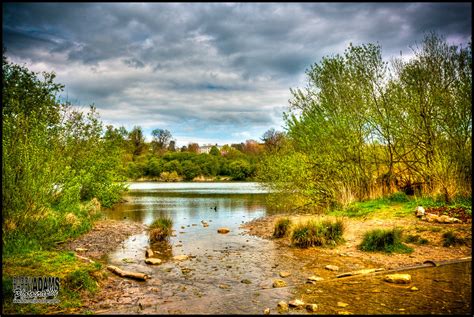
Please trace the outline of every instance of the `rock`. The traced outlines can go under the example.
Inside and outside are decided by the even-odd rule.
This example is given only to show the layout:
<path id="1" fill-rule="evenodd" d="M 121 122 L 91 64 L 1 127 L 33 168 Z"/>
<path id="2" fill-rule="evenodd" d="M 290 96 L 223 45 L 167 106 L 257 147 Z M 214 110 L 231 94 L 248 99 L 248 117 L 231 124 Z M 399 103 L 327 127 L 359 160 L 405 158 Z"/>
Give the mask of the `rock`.
<path id="1" fill-rule="evenodd" d="M 252 282 L 251 281 L 247 279 L 243 279 L 242 281 L 241 279 L 241 283 L 247 284 L 251 284 Z"/>
<path id="2" fill-rule="evenodd" d="M 336 278 L 338 278 L 350 276 L 367 274 L 385 270 L 382 268 L 376 268 L 374 269 L 363 269 L 355 271 L 343 273 L 336 276 Z"/>
<path id="3" fill-rule="evenodd" d="M 159 259 L 155 258 L 149 258 L 145 259 L 145 261 L 146 264 L 157 265 L 161 264 L 163 262 Z"/>
<path id="4" fill-rule="evenodd" d="M 193 270 L 189 268 L 182 268 L 181 270 L 183 274 L 187 274 L 191 272 Z"/>
<path id="5" fill-rule="evenodd" d="M 81 248 L 79 247 L 74 250 L 77 252 L 85 252 L 89 250 L 86 248 Z"/>
<path id="6" fill-rule="evenodd" d="M 126 263 L 134 263 L 136 262 L 132 259 L 127 258 L 123 258 L 122 261 Z"/>
<path id="7" fill-rule="evenodd" d="M 428 213 L 427 213 L 422 217 L 422 221 L 423 220 L 430 222 L 437 222 L 438 218 L 438 216 L 434 214 Z"/>
<path id="8" fill-rule="evenodd" d="M 197 224 L 192 224 L 192 226 L 197 226 Z"/>
<path id="9" fill-rule="evenodd" d="M 344 308 L 348 306 L 349 306 L 349 304 L 342 302 L 337 302 L 337 306 L 340 307 Z"/>
<path id="10" fill-rule="evenodd" d="M 409 289 L 412 291 L 416 291 L 420 290 L 416 287 L 414 286 Z"/>
<path id="11" fill-rule="evenodd" d="M 294 299 L 296 300 L 289 301 L 289 303 L 288 303 L 290 307 L 293 307 L 300 308 L 306 304 L 302 301 L 298 299 Z"/>
<path id="12" fill-rule="evenodd" d="M 281 311 L 288 311 L 288 303 L 287 303 L 284 301 L 280 301 L 279 303 L 278 301 L 277 308 Z"/>
<path id="13" fill-rule="evenodd" d="M 210 225 L 206 223 L 205 224 L 204 222 L 203 227 L 208 227 Z"/>
<path id="14" fill-rule="evenodd" d="M 264 311 L 264 315 L 269 315 L 270 313 L 270 308 L 266 308 Z"/>
<path id="15" fill-rule="evenodd" d="M 280 277 L 285 278 L 291 275 L 291 273 L 289 272 L 283 271 L 279 273 Z"/>
<path id="16" fill-rule="evenodd" d="M 277 279 L 278 280 L 274 280 L 272 285 L 274 289 L 275 288 L 285 287 L 286 285 L 285 281 Z"/>
<path id="17" fill-rule="evenodd" d="M 348 311 L 338 311 L 338 313 L 337 311 L 338 315 L 352 315 L 352 313 Z"/>
<path id="18" fill-rule="evenodd" d="M 318 308 L 317 304 L 308 304 L 307 303 L 306 308 L 309 312 L 316 312 L 317 308 Z"/>
<path id="19" fill-rule="evenodd" d="M 308 277 L 308 278 L 306 282 L 311 284 L 315 284 L 316 282 L 324 280 L 324 278 L 316 276 L 313 275 L 313 276 Z"/>
<path id="20" fill-rule="evenodd" d="M 420 218 L 424 216 L 425 214 L 425 209 L 421 206 L 417 206 L 415 210 L 415 213 L 416 217 L 420 217 Z"/>
<path id="21" fill-rule="evenodd" d="M 384 277 L 384 280 L 387 282 L 398 284 L 407 284 L 411 282 L 411 275 L 407 274 L 389 274 Z"/>
<path id="22" fill-rule="evenodd" d="M 148 258 L 152 257 L 154 256 L 154 252 L 150 249 L 147 249 L 145 253 L 145 257 Z"/>
<path id="23" fill-rule="evenodd" d="M 218 233 L 225 234 L 231 231 L 230 230 L 230 229 L 223 227 L 221 229 L 220 227 L 217 231 Z"/>
<path id="24" fill-rule="evenodd" d="M 220 283 L 219 288 L 224 289 L 230 289 L 230 286 L 227 284 L 221 284 Z"/>
<path id="25" fill-rule="evenodd" d="M 174 256 L 173 259 L 174 260 L 179 261 L 183 261 L 188 259 L 190 257 L 187 255 L 176 255 L 178 256 Z"/>
<path id="26" fill-rule="evenodd" d="M 185 229 L 186 227 L 185 226 L 181 226 L 181 229 Z"/>
<path id="27" fill-rule="evenodd" d="M 334 265 L 327 265 L 326 264 L 325 269 L 332 271 L 338 271 L 339 269 L 339 267 Z"/>

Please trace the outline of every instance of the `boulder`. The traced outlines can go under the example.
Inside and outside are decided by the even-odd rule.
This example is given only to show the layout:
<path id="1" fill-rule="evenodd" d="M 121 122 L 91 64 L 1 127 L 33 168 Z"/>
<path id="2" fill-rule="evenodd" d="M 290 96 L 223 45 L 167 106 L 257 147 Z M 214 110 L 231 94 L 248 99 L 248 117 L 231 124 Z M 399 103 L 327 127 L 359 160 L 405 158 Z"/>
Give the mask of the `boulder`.
<path id="1" fill-rule="evenodd" d="M 282 280 L 276 279 L 278 280 L 274 280 L 272 286 L 274 287 L 272 288 L 276 288 L 285 287 L 286 286 L 286 282 Z"/>
<path id="2" fill-rule="evenodd" d="M 280 301 L 279 303 L 278 301 L 277 308 L 281 311 L 288 311 L 288 303 L 287 303 L 284 301 Z"/>
<path id="3" fill-rule="evenodd" d="M 288 302 L 290 303 L 288 303 L 290 307 L 293 307 L 300 308 L 306 304 L 301 300 L 297 299 L 294 300 Z"/>
<path id="4" fill-rule="evenodd" d="M 327 265 L 326 264 L 325 269 L 333 271 L 338 271 L 339 269 L 339 267 L 334 265 Z"/>
<path id="5" fill-rule="evenodd" d="M 417 206 L 415 209 L 415 213 L 416 217 L 420 217 L 420 218 L 424 216 L 425 214 L 425 209 L 421 206 Z"/>
<path id="6" fill-rule="evenodd" d="M 149 258 L 145 259 L 145 261 L 146 264 L 154 265 L 158 265 L 162 263 L 163 262 L 159 259 L 155 258 Z"/>
<path id="7" fill-rule="evenodd" d="M 389 274 L 384 277 L 384 280 L 387 282 L 398 284 L 407 284 L 411 282 L 411 275 L 407 274 Z"/>
<path id="8" fill-rule="evenodd" d="M 324 278 L 316 276 L 313 275 L 313 276 L 308 277 L 306 283 L 313 284 L 317 283 L 316 282 L 324 280 Z"/>
<path id="9" fill-rule="evenodd" d="M 230 229 L 223 227 L 221 228 L 220 228 L 216 231 L 221 234 L 225 234 L 230 232 Z"/>
<path id="10" fill-rule="evenodd" d="M 147 249 L 145 253 L 145 257 L 148 258 L 152 257 L 154 256 L 154 252 L 150 249 Z"/>
<path id="11" fill-rule="evenodd" d="M 178 256 L 174 256 L 173 259 L 174 260 L 179 261 L 183 261 L 188 259 L 190 257 L 187 255 L 176 255 Z"/>
<path id="12" fill-rule="evenodd" d="M 317 308 L 318 308 L 317 304 L 308 304 L 307 303 L 306 308 L 309 312 L 316 312 Z"/>

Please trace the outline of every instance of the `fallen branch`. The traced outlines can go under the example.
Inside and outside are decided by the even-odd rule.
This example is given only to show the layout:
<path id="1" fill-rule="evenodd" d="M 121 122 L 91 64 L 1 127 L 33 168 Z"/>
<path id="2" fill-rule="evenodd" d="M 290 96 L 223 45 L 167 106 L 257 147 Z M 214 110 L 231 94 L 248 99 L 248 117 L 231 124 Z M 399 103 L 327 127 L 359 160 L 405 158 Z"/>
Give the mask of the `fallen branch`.
<path id="1" fill-rule="evenodd" d="M 75 254 L 76 257 L 89 262 L 91 263 L 95 263 L 96 262 L 86 257 L 81 256 L 77 254 Z"/>
<path id="2" fill-rule="evenodd" d="M 121 277 L 126 277 L 141 280 L 145 280 L 151 277 L 147 275 L 148 274 L 132 272 L 123 270 L 115 266 L 107 266 L 107 269 L 112 272 L 120 276 Z"/>

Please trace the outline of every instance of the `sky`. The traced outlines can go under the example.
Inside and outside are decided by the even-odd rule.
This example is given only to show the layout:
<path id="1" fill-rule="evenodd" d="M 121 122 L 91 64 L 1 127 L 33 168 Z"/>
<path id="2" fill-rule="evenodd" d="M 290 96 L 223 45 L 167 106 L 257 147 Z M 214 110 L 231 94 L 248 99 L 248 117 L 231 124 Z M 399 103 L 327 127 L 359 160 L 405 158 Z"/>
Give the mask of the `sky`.
<path id="1" fill-rule="evenodd" d="M 55 71 L 57 82 L 66 85 L 60 97 L 68 100 L 85 112 L 90 104 L 96 105 L 103 123 L 123 126 L 130 130 L 135 126 L 141 126 L 149 141 L 154 128 L 169 129 L 178 146 L 194 142 L 201 144 L 227 144 L 244 142 L 248 139 L 259 140 L 267 129 L 284 130 L 283 112 L 288 111 L 288 101 L 291 97 L 290 88 L 303 88 L 306 83 L 305 71 L 323 57 L 343 53 L 350 43 L 357 45 L 369 43 L 380 43 L 384 59 L 401 56 L 410 58 L 410 47 L 420 43 L 426 34 L 433 31 L 445 37 L 449 44 L 466 45 L 470 41 L 472 24 L 472 3 L 72 3 L 2 3 L 3 9 L 2 35 L 7 57 L 13 62 L 24 65 L 34 71 Z"/>

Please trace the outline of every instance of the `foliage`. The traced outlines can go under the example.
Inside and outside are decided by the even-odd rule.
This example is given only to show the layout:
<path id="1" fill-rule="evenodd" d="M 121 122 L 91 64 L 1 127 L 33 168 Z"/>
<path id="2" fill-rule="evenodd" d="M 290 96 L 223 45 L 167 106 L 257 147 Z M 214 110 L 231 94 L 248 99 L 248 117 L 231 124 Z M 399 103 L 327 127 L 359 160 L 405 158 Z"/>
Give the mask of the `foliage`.
<path id="1" fill-rule="evenodd" d="M 151 242 L 160 241 L 162 241 L 166 239 L 171 235 L 172 231 L 172 227 L 173 223 L 172 219 L 166 216 L 161 216 L 152 223 L 149 227 L 149 238 Z"/>
<path id="2" fill-rule="evenodd" d="M 304 248 L 315 246 L 333 246 L 343 241 L 344 225 L 342 219 L 338 219 L 334 222 L 329 220 L 321 221 L 310 220 L 303 223 L 297 224 L 292 231 L 291 240 L 293 245 Z"/>
<path id="3" fill-rule="evenodd" d="M 381 46 L 372 44 L 356 46 L 350 45 L 343 54 L 325 57 L 307 70 L 307 87 L 303 89 L 291 89 L 292 97 L 289 110 L 284 116 L 286 132 L 283 144 L 266 153 L 257 168 L 257 179 L 264 183 L 281 197 L 292 197 L 293 205 L 297 208 L 307 207 L 325 209 L 344 207 L 354 201 L 387 196 L 391 199 L 407 199 L 400 194 L 389 195 L 400 190 L 411 195 L 440 195 L 444 203 L 450 203 L 458 196 L 471 197 L 472 159 L 472 56 L 471 43 L 466 47 L 448 45 L 444 39 L 434 34 L 427 34 L 420 47 L 414 47 L 414 57 L 409 60 L 396 59 L 390 64 L 382 60 Z M 268 130 L 263 137 L 268 146 L 276 138 L 274 130 Z"/>
<path id="4" fill-rule="evenodd" d="M 291 219 L 287 218 L 281 218 L 277 220 L 277 221 L 274 228 L 273 237 L 278 238 L 279 238 L 283 237 L 287 235 L 291 226 Z"/>
<path id="5" fill-rule="evenodd" d="M 464 238 L 460 238 L 454 231 L 451 230 L 446 232 L 442 234 L 443 246 L 445 247 L 449 247 L 458 245 L 462 245 L 466 244 L 466 242 Z"/>
<path id="6" fill-rule="evenodd" d="M 425 238 L 423 238 L 418 235 L 409 235 L 405 238 L 405 242 L 410 243 L 412 243 L 422 245 L 427 244 L 429 241 Z"/>
<path id="7" fill-rule="evenodd" d="M 402 243 L 403 233 L 402 229 L 398 228 L 394 228 L 392 229 L 376 229 L 368 231 L 364 235 L 363 240 L 359 247 L 362 251 L 380 251 L 388 253 L 409 253 L 413 251 L 413 249 L 407 246 Z"/>

